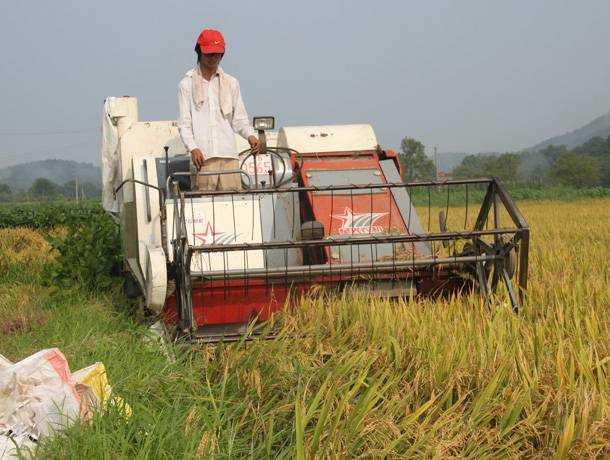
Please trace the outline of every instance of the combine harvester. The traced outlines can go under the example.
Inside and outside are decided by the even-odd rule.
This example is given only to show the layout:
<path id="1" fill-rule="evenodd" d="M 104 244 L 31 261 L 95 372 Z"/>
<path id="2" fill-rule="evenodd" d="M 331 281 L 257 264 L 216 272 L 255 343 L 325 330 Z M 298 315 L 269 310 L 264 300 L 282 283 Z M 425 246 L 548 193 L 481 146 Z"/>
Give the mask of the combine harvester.
<path id="1" fill-rule="evenodd" d="M 159 314 L 176 339 L 210 342 L 240 340 L 252 321 L 265 321 L 288 304 L 297 304 L 300 297 L 317 285 L 333 289 L 352 289 L 373 296 L 395 297 L 417 295 L 443 296 L 476 290 L 486 299 L 497 291 L 507 296 L 515 312 L 527 285 L 529 227 L 498 178 L 436 182 L 402 183 L 399 159 L 394 152 L 380 148 L 371 125 L 284 127 L 275 132 L 273 117 L 254 118 L 263 149 L 257 157 L 244 150 L 241 161 L 242 191 L 195 191 L 190 188 L 194 172 L 174 121 L 138 122 L 137 99 L 132 97 L 114 97 L 106 99 L 103 129 L 102 164 L 104 184 L 104 207 L 120 219 L 125 270 L 143 295 L 147 308 Z M 465 207 L 464 229 L 449 231 L 445 219 L 459 192 Z M 432 197 L 447 197 L 436 231 L 432 231 L 430 221 Z M 418 207 L 426 213 L 425 229 L 411 200 L 412 195 L 422 197 Z M 478 194 L 480 198 L 474 211 L 468 197 Z M 503 228 L 501 220 L 511 223 Z"/>

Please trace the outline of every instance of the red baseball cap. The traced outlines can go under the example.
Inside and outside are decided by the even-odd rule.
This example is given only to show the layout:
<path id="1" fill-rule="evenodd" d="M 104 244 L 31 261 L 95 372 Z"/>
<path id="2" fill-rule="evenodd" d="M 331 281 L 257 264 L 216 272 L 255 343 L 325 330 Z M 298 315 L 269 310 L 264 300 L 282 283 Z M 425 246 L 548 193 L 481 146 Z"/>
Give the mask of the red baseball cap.
<path id="1" fill-rule="evenodd" d="M 199 44 L 201 52 L 205 54 L 214 53 L 225 53 L 225 43 L 223 35 L 219 31 L 215 30 L 208 29 L 204 29 L 199 36 L 197 40 L 197 44 Z"/>

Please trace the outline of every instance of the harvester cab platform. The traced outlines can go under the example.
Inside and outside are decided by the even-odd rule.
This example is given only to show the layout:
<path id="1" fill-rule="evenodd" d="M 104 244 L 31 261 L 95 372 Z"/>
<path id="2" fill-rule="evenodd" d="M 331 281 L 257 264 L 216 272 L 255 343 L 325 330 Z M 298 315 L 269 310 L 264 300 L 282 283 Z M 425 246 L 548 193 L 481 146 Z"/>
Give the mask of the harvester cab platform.
<path id="1" fill-rule="evenodd" d="M 393 297 L 423 295 L 439 296 L 475 290 L 486 300 L 492 295 L 505 295 L 515 311 L 527 286 L 529 228 L 498 178 L 455 181 L 403 183 L 398 154 L 380 147 L 371 125 L 347 125 L 283 127 L 274 132 L 272 117 L 254 119 L 261 141 L 261 154 L 252 155 L 241 137 L 235 142 L 243 147 L 239 170 L 223 172 L 242 176 L 242 189 L 201 191 L 191 186 L 197 174 L 181 141 L 174 121 L 139 122 L 135 97 L 108 97 L 104 109 L 102 160 L 104 183 L 104 207 L 120 219 L 125 270 L 139 287 L 148 308 L 159 315 L 177 338 L 210 342 L 239 340 L 253 321 L 265 321 L 318 285 L 337 290 L 352 289 L 374 296 Z M 451 223 L 461 222 L 459 230 L 448 230 L 448 213 L 460 213 Z M 431 218 L 432 210 L 440 211 L 439 223 Z"/>

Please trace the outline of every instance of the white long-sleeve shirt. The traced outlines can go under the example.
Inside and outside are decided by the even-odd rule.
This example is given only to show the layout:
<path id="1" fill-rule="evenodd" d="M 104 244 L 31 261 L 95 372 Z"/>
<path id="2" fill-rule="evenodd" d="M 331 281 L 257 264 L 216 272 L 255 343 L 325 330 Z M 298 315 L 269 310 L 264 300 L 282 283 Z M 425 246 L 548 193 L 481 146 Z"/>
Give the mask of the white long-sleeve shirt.
<path id="1" fill-rule="evenodd" d="M 189 71 L 178 85 L 178 97 L 179 107 L 178 128 L 182 140 L 189 152 L 197 148 L 201 150 L 205 159 L 217 157 L 238 159 L 234 133 L 238 133 L 245 139 L 256 133 L 250 123 L 241 95 L 238 80 L 227 73 L 223 74 L 223 91 L 230 91 L 233 112 L 224 117 L 220 108 L 220 75 L 223 71 L 219 68 L 217 74 L 212 77 L 210 81 L 203 79 L 204 102 L 198 111 L 195 105 L 192 95 L 192 76 L 193 70 Z"/>

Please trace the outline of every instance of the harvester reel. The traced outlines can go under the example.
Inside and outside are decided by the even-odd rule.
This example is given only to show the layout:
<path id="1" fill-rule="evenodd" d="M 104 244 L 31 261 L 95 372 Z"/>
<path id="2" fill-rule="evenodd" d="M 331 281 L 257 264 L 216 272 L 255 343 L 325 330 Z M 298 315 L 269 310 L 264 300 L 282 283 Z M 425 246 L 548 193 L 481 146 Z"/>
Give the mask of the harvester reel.
<path id="1" fill-rule="evenodd" d="M 516 246 L 513 241 L 513 239 L 506 235 L 501 235 L 494 244 L 491 245 L 479 238 L 475 239 L 474 244 L 468 242 L 464 245 L 461 256 L 475 256 L 498 255 L 502 256 L 499 260 L 473 262 L 468 268 L 468 273 L 477 281 L 481 295 L 486 299 L 497 291 L 500 280 L 506 285 L 513 308 L 516 309 L 518 304 L 516 296 L 511 281 L 516 272 L 517 261 Z"/>
<path id="2" fill-rule="evenodd" d="M 446 214 L 444 210 L 440 210 L 439 213 L 439 228 L 441 232 L 446 232 L 447 230 L 447 221 Z M 447 248 L 449 244 L 445 239 L 442 243 L 443 247 Z"/>
<path id="3" fill-rule="evenodd" d="M 512 280 L 516 273 L 517 261 L 517 252 L 516 247 L 510 238 L 506 235 L 502 235 L 500 239 L 504 243 L 505 247 L 510 243 L 511 247 L 508 251 L 507 256 L 505 260 L 505 267 L 507 271 L 509 276 Z"/>
<path id="4" fill-rule="evenodd" d="M 178 329 L 176 332 L 180 335 L 191 335 L 195 328 L 193 320 L 192 305 L 192 290 L 190 268 L 190 262 L 188 242 L 186 236 L 174 241 L 174 272 L 175 276 L 177 305 L 179 314 Z"/>

